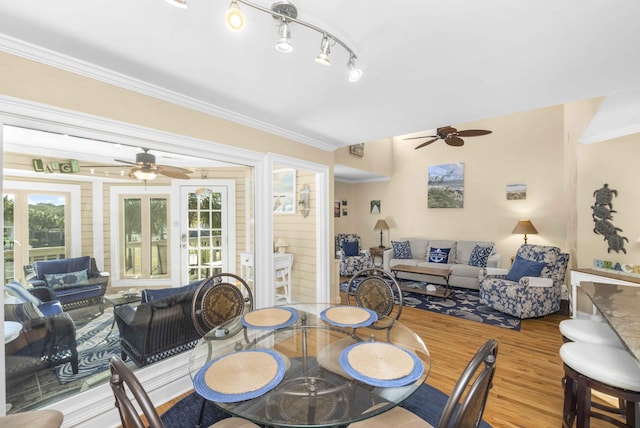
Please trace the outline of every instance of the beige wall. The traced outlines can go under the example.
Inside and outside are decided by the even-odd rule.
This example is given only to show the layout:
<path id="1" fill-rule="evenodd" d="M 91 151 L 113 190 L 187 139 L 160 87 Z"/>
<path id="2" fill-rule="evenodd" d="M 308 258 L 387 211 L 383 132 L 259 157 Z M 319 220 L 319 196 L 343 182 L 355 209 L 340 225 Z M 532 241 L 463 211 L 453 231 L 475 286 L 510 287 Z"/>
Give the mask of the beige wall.
<path id="1" fill-rule="evenodd" d="M 391 227 L 391 239 L 412 236 L 437 238 L 494 240 L 502 257 L 502 267 L 508 267 L 510 259 L 522 242 L 522 236 L 510 234 L 518 218 L 530 218 L 540 233 L 529 237 L 529 243 L 556 245 L 572 254 L 571 267 L 592 267 L 594 258 L 625 264 L 640 264 L 640 225 L 635 221 L 640 207 L 640 190 L 635 177 L 635 169 L 640 162 L 640 134 L 591 145 L 583 145 L 577 141 L 602 102 L 599 98 L 459 125 L 457 129 L 480 128 L 493 130 L 493 134 L 483 137 L 467 138 L 464 148 L 450 149 L 440 141 L 417 151 L 412 148 L 419 143 L 400 141 L 393 142 L 394 171 L 390 181 L 382 183 L 335 184 L 335 199 L 347 199 L 349 216 L 334 219 L 335 233 L 360 233 L 365 248 L 379 244 L 379 233 L 372 228 L 378 218 L 385 218 Z M 463 162 L 465 166 L 465 196 L 463 209 L 430 209 L 426 207 L 426 169 L 432 164 Z M 613 198 L 613 225 L 623 230 L 617 232 L 630 240 L 623 245 L 628 253 L 608 251 L 608 245 L 601 235 L 595 234 L 591 207 L 595 201 L 593 192 L 605 184 L 618 191 L 618 196 Z M 506 201 L 505 186 L 511 183 L 527 184 L 527 199 L 519 201 Z M 379 217 L 369 214 L 369 202 L 373 199 L 381 199 L 382 213 Z M 389 245 L 388 233 L 384 233 L 384 244 Z"/>
<path id="2" fill-rule="evenodd" d="M 577 149 L 578 169 L 577 205 L 578 215 L 577 227 L 578 231 L 578 267 L 592 267 L 594 259 L 607 260 L 623 264 L 640 264 L 640 224 L 638 220 L 638 214 L 640 206 L 640 193 L 638 165 L 640 165 L 640 135 L 637 134 L 609 141 L 586 145 L 579 145 Z M 628 238 L 629 242 L 624 242 L 625 253 L 608 252 L 608 245 L 603 236 L 593 233 L 594 224 L 591 207 L 595 203 L 594 191 L 603 187 L 605 183 L 618 192 L 612 202 L 614 212 L 610 221 L 615 227 L 622 229 L 618 234 Z"/>
<path id="3" fill-rule="evenodd" d="M 393 145 L 391 137 L 386 139 L 364 143 L 364 151 L 365 155 L 361 157 L 350 154 L 349 146 L 340 148 L 334 151 L 335 156 L 334 161 L 338 164 L 357 169 L 367 171 L 386 176 L 391 176 L 393 172 Z"/>

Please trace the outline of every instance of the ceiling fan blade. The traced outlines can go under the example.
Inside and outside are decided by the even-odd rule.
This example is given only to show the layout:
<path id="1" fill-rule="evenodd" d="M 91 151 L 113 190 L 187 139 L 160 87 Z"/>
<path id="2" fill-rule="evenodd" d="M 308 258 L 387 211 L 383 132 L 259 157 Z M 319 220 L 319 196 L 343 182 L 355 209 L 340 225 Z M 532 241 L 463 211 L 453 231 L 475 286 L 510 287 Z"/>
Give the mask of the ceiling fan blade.
<path id="1" fill-rule="evenodd" d="M 464 141 L 460 138 L 455 136 L 452 136 L 445 139 L 445 142 L 449 145 L 458 147 L 464 145 Z"/>
<path id="2" fill-rule="evenodd" d="M 492 133 L 492 131 L 484 130 L 464 130 L 462 131 L 458 131 L 457 135 L 461 137 L 469 137 L 485 135 Z"/>
<path id="3" fill-rule="evenodd" d="M 163 165 L 157 165 L 157 171 L 161 174 L 172 178 L 185 179 L 189 179 L 188 170 L 182 168 Z"/>
<path id="4" fill-rule="evenodd" d="M 415 146 L 415 150 L 419 149 L 438 140 L 440 138 L 438 137 L 428 141 L 421 144 L 416 147 Z"/>
<path id="5" fill-rule="evenodd" d="M 118 159 L 114 159 L 114 161 L 130 165 L 137 165 L 136 163 L 128 161 Z"/>
<path id="6" fill-rule="evenodd" d="M 411 140 L 416 139 L 429 138 L 433 138 L 438 136 L 436 135 L 431 135 L 430 136 L 426 136 L 412 137 L 402 139 L 404 140 Z"/>

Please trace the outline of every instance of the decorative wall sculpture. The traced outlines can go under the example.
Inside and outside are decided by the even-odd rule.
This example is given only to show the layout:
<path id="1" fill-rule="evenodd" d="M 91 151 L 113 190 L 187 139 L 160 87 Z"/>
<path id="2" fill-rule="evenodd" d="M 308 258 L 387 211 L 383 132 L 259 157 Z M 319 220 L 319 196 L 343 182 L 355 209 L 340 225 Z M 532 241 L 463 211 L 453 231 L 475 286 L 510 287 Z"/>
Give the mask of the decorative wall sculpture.
<path id="1" fill-rule="evenodd" d="M 595 203 L 592 207 L 592 217 L 594 221 L 594 233 L 604 236 L 604 240 L 608 242 L 608 253 L 614 250 L 617 254 L 621 251 L 626 254 L 626 250 L 624 247 L 624 241 L 629 242 L 627 237 L 619 235 L 618 232 L 622 232 L 621 228 L 615 227 L 611 221 L 613 218 L 612 214 L 617 212 L 613 209 L 612 201 L 614 196 L 618 196 L 618 190 L 610 189 L 606 182 L 602 188 L 595 190 L 593 194 L 595 198 Z"/>

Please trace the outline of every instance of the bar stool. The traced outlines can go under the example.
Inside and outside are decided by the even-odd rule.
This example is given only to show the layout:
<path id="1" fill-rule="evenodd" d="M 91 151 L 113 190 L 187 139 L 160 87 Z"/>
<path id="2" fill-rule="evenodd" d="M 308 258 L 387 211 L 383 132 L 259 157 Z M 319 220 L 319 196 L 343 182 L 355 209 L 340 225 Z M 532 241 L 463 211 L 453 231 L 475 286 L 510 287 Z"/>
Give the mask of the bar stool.
<path id="1" fill-rule="evenodd" d="M 560 349 L 560 356 L 564 364 L 565 375 L 563 380 L 565 384 L 563 415 L 563 427 L 568 428 L 573 426 L 573 420 L 577 419 L 577 428 L 589 427 L 590 416 L 612 423 L 617 426 L 635 428 L 640 424 L 639 406 L 640 400 L 640 365 L 636 359 L 623 349 L 583 342 L 569 342 L 562 345 Z M 615 419 L 611 416 L 592 410 L 591 395 L 591 390 L 596 390 L 625 402 L 625 411 L 626 423 Z"/>
<path id="2" fill-rule="evenodd" d="M 624 345 L 617 335 L 609 325 L 603 322 L 599 322 L 586 319 L 569 319 L 559 322 L 559 329 L 563 337 L 563 341 L 584 342 L 625 349 Z"/>

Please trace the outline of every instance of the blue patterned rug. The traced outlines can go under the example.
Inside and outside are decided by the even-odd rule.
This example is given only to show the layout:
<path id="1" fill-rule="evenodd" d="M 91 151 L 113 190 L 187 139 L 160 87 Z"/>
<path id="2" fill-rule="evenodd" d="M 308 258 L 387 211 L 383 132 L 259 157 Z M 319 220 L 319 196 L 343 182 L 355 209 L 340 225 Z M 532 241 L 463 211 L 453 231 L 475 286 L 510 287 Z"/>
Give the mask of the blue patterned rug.
<path id="1" fill-rule="evenodd" d="M 121 351 L 119 337 L 119 331 L 116 325 L 111 332 L 111 325 L 113 321 L 113 314 L 110 309 L 106 309 L 105 313 L 90 321 L 85 325 L 76 330 L 76 336 L 77 348 L 79 356 L 79 374 L 73 374 L 70 362 L 55 367 L 55 372 L 60 384 L 66 384 L 105 371 L 109 371 L 109 360 L 112 355 L 120 355 Z"/>
<path id="2" fill-rule="evenodd" d="M 520 331 L 521 322 L 520 319 L 495 310 L 485 305 L 480 304 L 479 290 L 452 287 L 452 292 L 448 298 L 444 298 L 403 291 L 403 306 L 412 307 L 429 311 L 484 323 Z M 427 283 L 407 280 L 399 280 L 401 286 L 405 289 L 414 287 L 419 288 L 424 288 Z M 343 282 L 340 287 L 342 292 L 346 290 L 347 282 Z"/>

